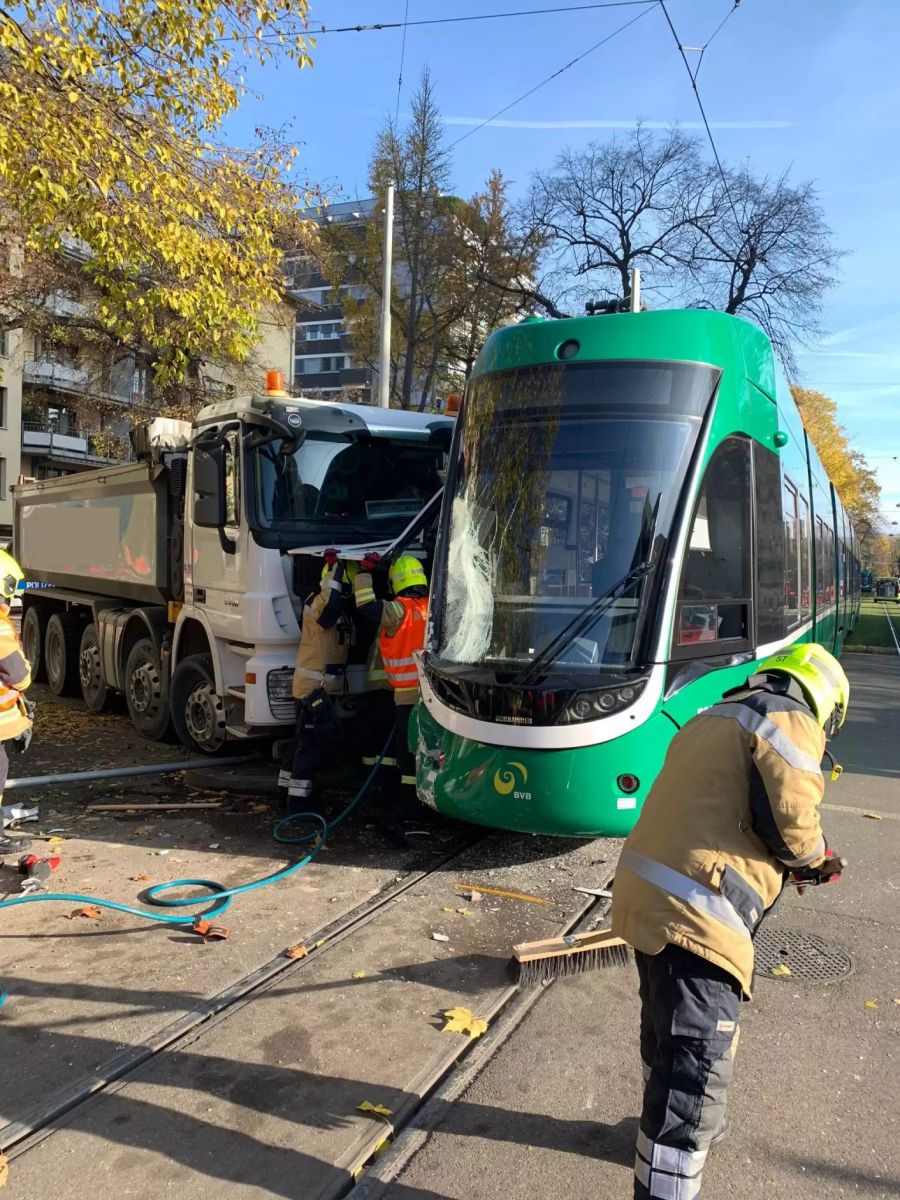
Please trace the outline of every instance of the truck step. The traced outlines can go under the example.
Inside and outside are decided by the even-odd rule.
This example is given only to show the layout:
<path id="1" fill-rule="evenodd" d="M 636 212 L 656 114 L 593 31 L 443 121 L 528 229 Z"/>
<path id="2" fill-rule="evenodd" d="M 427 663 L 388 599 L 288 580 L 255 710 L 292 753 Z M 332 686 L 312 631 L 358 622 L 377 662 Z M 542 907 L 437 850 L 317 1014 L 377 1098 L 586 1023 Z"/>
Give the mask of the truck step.
<path id="1" fill-rule="evenodd" d="M 226 695 L 243 700 L 246 698 L 246 685 L 235 685 L 226 687 Z"/>
<path id="2" fill-rule="evenodd" d="M 229 737 L 236 739 L 241 739 L 258 738 L 260 735 L 260 730 L 243 722 L 237 722 L 226 725 L 226 731 Z"/>

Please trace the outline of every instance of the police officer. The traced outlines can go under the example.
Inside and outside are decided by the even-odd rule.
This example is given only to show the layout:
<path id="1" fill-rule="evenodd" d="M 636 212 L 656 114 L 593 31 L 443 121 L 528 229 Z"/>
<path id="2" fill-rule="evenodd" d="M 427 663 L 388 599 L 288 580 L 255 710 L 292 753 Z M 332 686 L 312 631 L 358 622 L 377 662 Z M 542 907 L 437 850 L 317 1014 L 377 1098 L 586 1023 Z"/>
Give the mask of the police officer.
<path id="1" fill-rule="evenodd" d="M 827 740 L 844 723 L 850 687 L 840 664 L 821 646 L 807 643 L 766 660 L 744 686 L 689 721 L 677 735 L 620 858 L 613 891 L 612 929 L 635 949 L 641 994 L 641 1053 L 645 1087 L 635 1163 L 634 1197 L 697 1197 L 708 1148 L 726 1134 L 725 1103 L 737 1039 L 740 1002 L 751 997 L 754 955 L 752 937 L 791 875 L 823 882 L 838 878 L 842 860 L 830 857 L 818 817 L 824 786 L 820 765 Z"/>
<path id="2" fill-rule="evenodd" d="M 354 595 L 359 619 L 378 628 L 378 648 L 394 700 L 395 740 L 394 751 L 397 761 L 397 783 L 395 800 L 400 811 L 412 812 L 415 805 L 415 757 L 408 747 L 408 729 L 410 716 L 418 696 L 418 681 L 415 653 L 423 648 L 428 606 L 428 583 L 422 564 L 417 558 L 406 554 L 398 556 L 389 567 L 388 580 L 393 599 L 380 600 L 375 596 L 371 573 L 380 563 L 380 555 L 371 551 L 362 561 L 354 583 Z"/>
<path id="3" fill-rule="evenodd" d="M 23 697 L 31 682 L 30 665 L 24 656 L 18 637 L 9 615 L 11 601 L 24 575 L 16 560 L 6 551 L 0 549 L 0 801 L 7 781 L 9 763 L 7 744 L 16 751 L 24 752 L 31 740 L 32 728 L 31 706 Z M 0 831 L 0 851 L 18 848 L 19 842 L 3 836 Z"/>
<path id="4" fill-rule="evenodd" d="M 357 564 L 339 562 L 336 551 L 328 550 L 318 589 L 308 598 L 304 606 L 292 690 L 296 705 L 296 728 L 294 738 L 283 754 L 278 782 L 288 811 L 301 811 L 312 802 L 314 772 L 326 754 L 329 742 L 337 740 L 342 730 L 330 698 L 343 692 L 353 629 L 349 614 L 352 581 Z"/>

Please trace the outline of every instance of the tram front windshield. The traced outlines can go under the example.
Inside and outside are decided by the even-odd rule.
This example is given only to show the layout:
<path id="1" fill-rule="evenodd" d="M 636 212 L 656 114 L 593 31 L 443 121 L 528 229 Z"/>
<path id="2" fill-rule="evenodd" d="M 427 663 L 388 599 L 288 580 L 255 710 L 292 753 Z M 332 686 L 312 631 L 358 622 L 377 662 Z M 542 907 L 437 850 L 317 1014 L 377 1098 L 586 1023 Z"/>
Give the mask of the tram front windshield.
<path id="1" fill-rule="evenodd" d="M 571 639 L 557 636 L 632 570 L 655 554 L 667 536 L 704 412 L 714 393 L 718 371 L 693 363 L 630 362 L 568 363 L 500 372 L 477 379 L 466 400 L 453 475 L 449 538 L 443 539 L 443 577 L 437 595 L 436 657 L 441 664 L 517 672 L 558 639 L 548 672 L 569 675 L 601 666 L 615 671 L 632 668 L 641 608 L 649 589 L 645 578 L 608 605 L 597 605 L 598 616 Z"/>

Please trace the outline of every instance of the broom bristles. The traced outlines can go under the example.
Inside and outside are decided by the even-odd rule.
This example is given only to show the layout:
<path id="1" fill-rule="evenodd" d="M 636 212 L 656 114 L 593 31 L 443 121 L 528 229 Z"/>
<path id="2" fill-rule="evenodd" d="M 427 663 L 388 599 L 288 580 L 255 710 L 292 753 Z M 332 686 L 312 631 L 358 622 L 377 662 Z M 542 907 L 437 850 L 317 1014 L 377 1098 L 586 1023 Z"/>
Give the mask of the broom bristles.
<path id="1" fill-rule="evenodd" d="M 624 967 L 629 963 L 631 955 L 630 947 L 621 943 L 582 950 L 576 946 L 568 953 L 518 962 L 518 990 L 545 985 L 557 980 L 600 970 Z"/>

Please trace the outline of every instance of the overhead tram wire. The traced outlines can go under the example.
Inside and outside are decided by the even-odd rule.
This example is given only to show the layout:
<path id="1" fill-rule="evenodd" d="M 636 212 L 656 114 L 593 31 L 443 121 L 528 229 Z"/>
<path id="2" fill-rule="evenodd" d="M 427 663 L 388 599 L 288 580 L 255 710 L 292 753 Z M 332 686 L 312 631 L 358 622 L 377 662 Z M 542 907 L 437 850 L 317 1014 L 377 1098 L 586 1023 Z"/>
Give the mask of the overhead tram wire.
<path id="1" fill-rule="evenodd" d="M 409 0 L 406 0 L 404 12 L 404 20 L 402 26 L 402 36 L 400 56 L 400 61 L 397 85 L 397 92 L 394 122 L 396 128 L 399 116 L 399 111 L 403 80 L 403 72 L 405 57 L 405 50 L 408 24 Z"/>
<path id="2" fill-rule="evenodd" d="M 358 32 L 374 32 L 402 28 L 493 20 L 541 15 L 547 15 L 626 7 L 637 7 L 648 2 L 648 0 L 601 0 L 595 3 L 533 9 L 414 20 L 409 22 L 405 13 L 403 22 L 383 22 L 337 27 L 322 26 L 318 29 L 309 29 L 309 35 L 317 37 L 324 34 Z"/>
<path id="3" fill-rule="evenodd" d="M 466 132 L 449 145 L 448 150 L 452 150 L 462 142 L 488 125 L 537 92 L 554 79 L 558 77 L 605 45 L 645 16 L 654 8 L 661 4 L 661 0 L 647 0 L 646 7 L 638 14 L 582 53 L 564 65 L 498 111 Z"/>
<path id="4" fill-rule="evenodd" d="M 698 107 L 729 204 L 736 222 L 740 227 L 740 219 L 729 187 L 728 182 L 711 130 L 702 101 L 697 83 L 697 75 L 699 71 L 700 63 L 698 63 L 696 70 L 692 70 L 686 55 L 686 47 L 682 44 L 666 7 L 666 0 L 659 0 L 659 3 L 689 77 Z M 705 45 L 699 49 L 701 57 L 719 31 L 738 6 L 739 0 L 719 25 Z"/>

